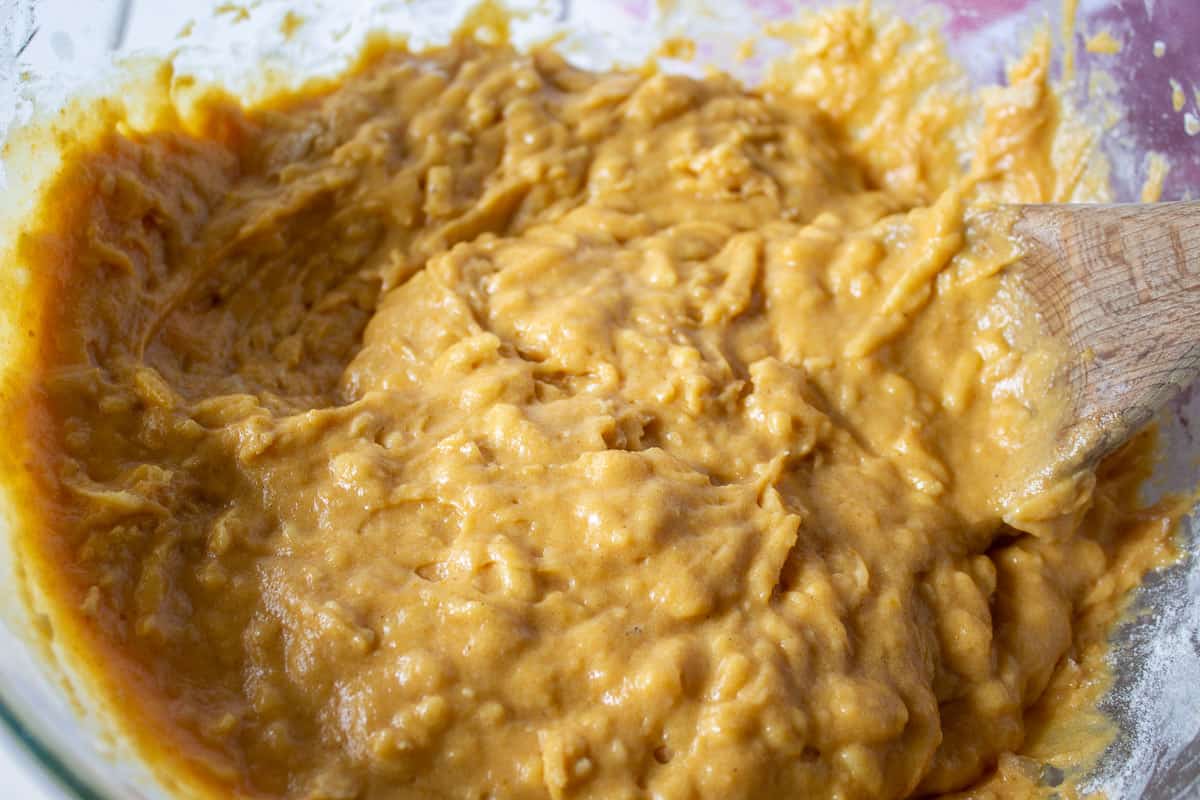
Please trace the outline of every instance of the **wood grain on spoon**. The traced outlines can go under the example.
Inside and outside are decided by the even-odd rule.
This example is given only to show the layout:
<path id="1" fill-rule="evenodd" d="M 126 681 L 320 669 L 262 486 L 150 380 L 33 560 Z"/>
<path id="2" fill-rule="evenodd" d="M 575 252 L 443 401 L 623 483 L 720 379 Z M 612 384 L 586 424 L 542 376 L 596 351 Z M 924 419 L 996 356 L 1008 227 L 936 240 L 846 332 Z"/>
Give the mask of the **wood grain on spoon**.
<path id="1" fill-rule="evenodd" d="M 1016 205 L 1013 231 L 1022 243 L 1023 259 L 1011 268 L 1040 313 L 1049 332 L 1067 345 L 1070 362 L 1067 379 L 1068 408 L 1059 435 L 1056 463 L 1048 466 L 1060 473 L 1094 464 L 1149 421 L 1169 399 L 1195 379 L 1200 368 L 1200 202 L 1112 205 Z"/>

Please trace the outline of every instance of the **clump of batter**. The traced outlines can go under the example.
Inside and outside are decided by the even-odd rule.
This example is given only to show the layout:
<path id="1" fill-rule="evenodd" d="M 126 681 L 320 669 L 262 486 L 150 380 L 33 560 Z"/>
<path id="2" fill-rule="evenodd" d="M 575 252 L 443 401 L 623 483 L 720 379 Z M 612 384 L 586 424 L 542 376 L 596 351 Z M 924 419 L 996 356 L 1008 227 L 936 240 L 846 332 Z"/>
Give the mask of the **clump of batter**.
<path id="1" fill-rule="evenodd" d="M 858 8 L 803 22 L 803 46 L 754 91 L 720 74 L 700 80 L 653 72 L 587 73 L 545 49 L 528 54 L 463 39 L 427 53 L 377 49 L 338 84 L 248 109 L 214 99 L 198 124 L 111 133 L 70 153 L 23 255 L 38 266 L 46 307 L 22 430 L 37 457 L 40 504 L 26 528 L 32 568 L 57 600 L 56 625 L 121 692 L 128 724 L 169 742 L 175 762 L 223 791 L 278 798 L 896 798 L 968 788 L 1023 746 L 1028 709 L 1081 646 L 1072 621 L 1089 609 L 1116 602 L 1141 573 L 1125 570 L 1132 542 L 1163 543 L 1169 527 L 1136 512 L 1131 499 L 1145 471 L 1142 449 L 1119 454 L 1055 524 L 1028 535 L 1001 522 L 1006 460 L 1041 429 L 1031 407 L 1056 391 L 1061 358 L 1001 276 L 1018 253 L 994 204 L 1080 198 L 1085 147 L 1063 137 L 1040 46 L 982 106 L 944 82 L 953 76 L 937 44 Z"/>

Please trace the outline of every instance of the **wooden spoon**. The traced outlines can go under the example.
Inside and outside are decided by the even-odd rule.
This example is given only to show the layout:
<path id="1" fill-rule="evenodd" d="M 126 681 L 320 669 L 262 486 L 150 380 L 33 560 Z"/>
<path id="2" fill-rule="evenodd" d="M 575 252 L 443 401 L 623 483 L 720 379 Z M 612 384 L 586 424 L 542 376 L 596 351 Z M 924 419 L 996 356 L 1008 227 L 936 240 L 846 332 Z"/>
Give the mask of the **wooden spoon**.
<path id="1" fill-rule="evenodd" d="M 1050 334 L 1066 343 L 1071 362 L 1066 376 L 1069 406 L 1059 432 L 1058 451 L 1052 469 L 1059 474 L 1093 465 L 1148 422 L 1165 403 L 1195 379 L 1200 368 L 1200 201 L 1111 205 L 1055 204 L 1014 206 L 1016 220 L 1012 229 L 1024 248 L 1023 260 L 1009 268 L 1033 300 Z"/>

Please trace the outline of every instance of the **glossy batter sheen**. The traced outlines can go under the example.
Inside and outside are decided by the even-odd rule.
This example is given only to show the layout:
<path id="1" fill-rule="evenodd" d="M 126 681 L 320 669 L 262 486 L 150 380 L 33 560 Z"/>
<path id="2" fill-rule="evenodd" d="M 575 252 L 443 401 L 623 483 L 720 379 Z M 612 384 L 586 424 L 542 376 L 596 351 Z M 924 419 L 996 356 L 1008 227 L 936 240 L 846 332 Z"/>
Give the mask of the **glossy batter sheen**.
<path id="1" fill-rule="evenodd" d="M 718 75 L 699 80 L 646 72 L 587 73 L 544 50 L 527 56 L 467 40 L 423 55 L 377 48 L 340 83 L 248 110 L 214 99 L 197 125 L 110 134 L 70 154 L 23 252 L 52 278 L 27 435 L 37 437 L 44 513 L 30 538 L 31 568 L 59 604 L 58 624 L 120 697 L 121 712 L 190 774 L 246 795 L 293 798 L 895 798 L 965 789 L 1022 748 L 1030 708 L 1060 666 L 1104 637 L 1099 624 L 1081 641 L 1072 620 L 1116 605 L 1147 563 L 1128 554 L 1166 541 L 1167 525 L 1131 505 L 1145 462 L 1127 451 L 1068 498 L 1047 498 L 1025 534 L 1003 523 L 1008 461 L 1046 431 L 1030 407 L 1055 393 L 1058 358 L 999 274 L 1018 255 L 992 203 L 1079 198 L 1084 148 L 1059 135 L 1056 103 L 1045 87 L 1045 46 L 1035 48 L 970 128 L 971 99 L 937 82 L 951 74 L 936 44 L 860 9 L 821 16 L 802 25 L 804 45 L 756 92 Z"/>

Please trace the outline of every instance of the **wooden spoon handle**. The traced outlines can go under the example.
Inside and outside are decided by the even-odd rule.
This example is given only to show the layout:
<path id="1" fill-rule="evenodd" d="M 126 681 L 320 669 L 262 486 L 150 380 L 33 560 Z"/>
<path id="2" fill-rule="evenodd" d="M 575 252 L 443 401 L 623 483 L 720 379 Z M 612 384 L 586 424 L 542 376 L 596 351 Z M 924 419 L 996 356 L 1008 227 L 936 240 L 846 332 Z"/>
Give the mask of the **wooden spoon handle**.
<path id="1" fill-rule="evenodd" d="M 1023 243 L 1024 259 L 1013 270 L 1038 307 L 1050 332 L 1065 340 L 1073 356 L 1067 377 L 1074 420 L 1063 432 L 1076 465 L 1094 463 L 1139 429 L 1178 391 L 1192 382 L 1200 369 L 1200 201 L 1131 205 L 1030 205 L 1017 207 L 1013 230 Z"/>

